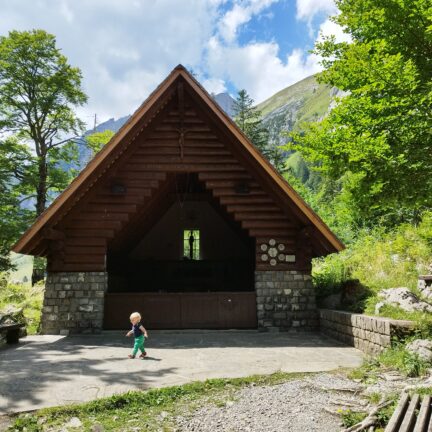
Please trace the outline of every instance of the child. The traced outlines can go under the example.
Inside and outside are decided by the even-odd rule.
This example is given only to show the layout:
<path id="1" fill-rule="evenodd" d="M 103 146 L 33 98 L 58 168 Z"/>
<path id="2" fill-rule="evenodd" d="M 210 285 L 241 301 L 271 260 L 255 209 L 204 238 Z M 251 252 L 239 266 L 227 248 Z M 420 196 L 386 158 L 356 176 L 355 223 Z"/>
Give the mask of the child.
<path id="1" fill-rule="evenodd" d="M 147 354 L 144 348 L 144 338 L 149 338 L 146 330 L 141 323 L 141 315 L 137 312 L 135 312 L 130 315 L 130 321 L 132 324 L 132 329 L 128 332 L 127 332 L 126 336 L 130 337 L 133 333 L 135 339 L 134 346 L 132 354 L 127 356 L 134 359 L 139 349 L 141 351 L 140 358 L 144 358 Z"/>

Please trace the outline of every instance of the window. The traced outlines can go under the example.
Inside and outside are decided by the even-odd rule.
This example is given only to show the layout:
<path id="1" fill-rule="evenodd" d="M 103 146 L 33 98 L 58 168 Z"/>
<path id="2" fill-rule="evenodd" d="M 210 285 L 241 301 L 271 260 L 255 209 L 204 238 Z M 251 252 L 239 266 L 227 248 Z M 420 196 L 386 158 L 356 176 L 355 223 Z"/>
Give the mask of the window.
<path id="1" fill-rule="evenodd" d="M 188 259 L 199 260 L 200 258 L 200 234 L 199 230 L 193 229 L 184 230 L 183 241 L 183 256 Z"/>

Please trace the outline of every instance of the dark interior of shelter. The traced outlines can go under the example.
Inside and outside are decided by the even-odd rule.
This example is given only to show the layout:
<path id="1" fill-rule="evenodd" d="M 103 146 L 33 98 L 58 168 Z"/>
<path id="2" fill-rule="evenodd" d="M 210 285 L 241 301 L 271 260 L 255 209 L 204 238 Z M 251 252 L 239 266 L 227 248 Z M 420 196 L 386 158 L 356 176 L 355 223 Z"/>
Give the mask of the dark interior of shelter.
<path id="1" fill-rule="evenodd" d="M 255 248 L 254 239 L 248 236 L 246 230 L 225 211 L 194 173 L 174 174 L 170 175 L 168 189 L 142 221 L 130 227 L 129 239 L 121 248 L 114 251 L 108 248 L 107 260 L 108 280 L 108 292 L 150 292 L 168 293 L 183 292 L 241 292 L 254 291 Z M 241 188 L 239 183 L 239 193 L 246 193 Z"/>

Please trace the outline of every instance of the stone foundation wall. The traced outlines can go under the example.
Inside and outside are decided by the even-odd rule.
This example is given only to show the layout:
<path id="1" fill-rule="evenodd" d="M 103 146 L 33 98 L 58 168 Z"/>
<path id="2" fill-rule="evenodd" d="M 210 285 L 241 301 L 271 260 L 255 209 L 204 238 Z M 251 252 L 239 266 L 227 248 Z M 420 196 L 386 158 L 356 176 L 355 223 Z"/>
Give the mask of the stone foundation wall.
<path id="1" fill-rule="evenodd" d="M 102 331 L 104 307 L 104 297 L 107 286 L 107 273 L 103 272 L 61 272 L 48 274 L 47 278 L 42 312 L 41 327 L 42 334 L 60 334 L 89 333 L 97 333 Z"/>
<path id="2" fill-rule="evenodd" d="M 255 271 L 255 286 L 257 298 L 257 305 L 258 327 L 261 330 L 274 331 L 283 331 L 292 328 L 298 328 L 310 330 L 316 330 L 319 324 L 318 315 L 316 307 L 315 292 L 312 283 L 310 274 L 297 271 Z"/>
<path id="3" fill-rule="evenodd" d="M 395 320 L 384 318 L 374 317 L 340 311 L 324 309 L 319 309 L 320 328 L 321 332 L 333 338 L 359 349 L 364 352 L 371 355 L 376 355 L 385 348 L 390 346 L 392 337 L 408 333 L 414 328 L 414 323 L 410 321 Z"/>

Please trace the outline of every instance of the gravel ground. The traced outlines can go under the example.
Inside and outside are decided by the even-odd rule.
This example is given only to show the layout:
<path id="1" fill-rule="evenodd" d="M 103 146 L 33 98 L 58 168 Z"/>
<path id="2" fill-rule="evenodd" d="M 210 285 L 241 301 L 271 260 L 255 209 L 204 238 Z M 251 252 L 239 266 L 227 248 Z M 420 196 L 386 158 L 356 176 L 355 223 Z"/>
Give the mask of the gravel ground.
<path id="1" fill-rule="evenodd" d="M 333 402 L 342 400 L 347 403 L 359 403 L 358 393 L 364 388 L 341 375 L 329 374 L 320 374 L 306 378 L 290 381 L 279 385 L 264 387 L 248 387 L 236 393 L 233 401 L 228 401 L 225 406 L 219 408 L 212 405 L 207 405 L 195 411 L 191 417 L 177 417 L 177 431 L 188 432 L 208 432 L 212 431 L 227 432 L 239 431 L 244 432 L 274 432 L 285 431 L 300 432 L 324 431 L 329 432 L 341 430 L 340 417 L 330 413 L 323 408 L 327 408 L 335 412 L 344 405 Z M 331 389 L 348 389 L 344 391 Z"/>

